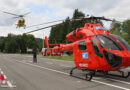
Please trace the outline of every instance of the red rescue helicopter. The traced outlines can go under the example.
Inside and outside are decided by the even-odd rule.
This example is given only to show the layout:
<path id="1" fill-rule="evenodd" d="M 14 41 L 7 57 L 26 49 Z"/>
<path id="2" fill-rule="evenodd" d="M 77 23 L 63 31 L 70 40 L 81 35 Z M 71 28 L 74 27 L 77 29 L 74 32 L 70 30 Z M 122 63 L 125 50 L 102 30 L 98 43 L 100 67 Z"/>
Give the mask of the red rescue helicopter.
<path id="1" fill-rule="evenodd" d="M 126 67 L 130 66 L 130 47 L 128 43 L 122 38 L 116 35 L 112 34 L 111 33 L 112 29 L 108 31 L 106 31 L 104 27 L 100 24 L 95 24 L 94 22 L 92 23 L 87 23 L 83 26 L 85 27 L 79 28 L 77 29 L 68 34 L 66 37 L 67 40 L 73 42 L 69 44 L 49 44 L 48 41 L 47 37 L 45 37 L 45 42 L 47 46 L 47 50 L 48 54 L 50 54 L 50 50 L 49 46 L 53 46 L 55 47 L 51 50 L 56 53 L 60 53 L 68 51 L 73 51 L 73 54 L 75 66 L 70 72 L 70 75 L 74 77 L 73 72 L 75 69 L 79 69 L 83 71 L 87 71 L 86 78 L 86 80 L 90 81 L 95 74 L 95 72 L 102 72 L 105 74 L 109 75 L 108 71 L 116 71 L 121 72 L 121 77 L 127 78 L 130 76 L 130 72 L 127 73 L 127 75 L 122 71 L 119 69 L 128 68 Z M 92 21 L 95 20 L 99 19 L 101 20 L 112 21 L 109 19 L 107 19 L 103 17 L 95 17 L 91 16 L 93 17 L 76 19 L 77 21 L 79 20 L 83 20 L 88 19 Z M 58 25 L 60 24 L 55 24 L 57 25 L 53 25 L 36 30 L 34 30 L 26 33 L 30 33 L 44 29 L 49 27 L 53 27 Z M 114 76 L 118 76 L 120 75 L 116 75 Z M 64 23 L 59 23 L 62 24 Z"/>

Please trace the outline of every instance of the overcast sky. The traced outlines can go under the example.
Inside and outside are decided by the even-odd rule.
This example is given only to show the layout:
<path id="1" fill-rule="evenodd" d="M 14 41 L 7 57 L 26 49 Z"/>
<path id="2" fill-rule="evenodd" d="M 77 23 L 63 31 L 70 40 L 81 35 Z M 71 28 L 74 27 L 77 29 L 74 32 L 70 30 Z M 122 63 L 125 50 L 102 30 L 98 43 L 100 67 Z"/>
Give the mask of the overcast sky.
<path id="1" fill-rule="evenodd" d="M 17 34 L 21 34 L 28 31 L 37 29 L 38 28 L 46 26 L 47 25 L 44 25 L 36 27 L 24 29 L 16 29 L 15 26 L 16 28 L 15 24 L 17 23 L 17 19 L 12 19 L 12 17 L 14 16 L 3 13 L 2 11 L 5 11 L 10 12 L 16 14 L 23 14 L 28 12 L 31 11 L 31 14 L 30 14 L 25 17 L 27 26 L 29 26 L 46 22 L 55 20 L 64 19 L 68 16 L 72 17 L 73 11 L 77 8 L 86 14 L 97 16 L 103 16 L 111 18 L 115 18 L 119 20 L 123 20 L 129 18 L 130 18 L 130 0 L 0 0 L 0 36 L 7 36 L 9 32 L 10 33 Z M 45 35 L 49 36 L 49 33 L 50 29 L 46 29 L 38 32 L 32 33 L 36 37 L 43 38 L 43 35 Z"/>

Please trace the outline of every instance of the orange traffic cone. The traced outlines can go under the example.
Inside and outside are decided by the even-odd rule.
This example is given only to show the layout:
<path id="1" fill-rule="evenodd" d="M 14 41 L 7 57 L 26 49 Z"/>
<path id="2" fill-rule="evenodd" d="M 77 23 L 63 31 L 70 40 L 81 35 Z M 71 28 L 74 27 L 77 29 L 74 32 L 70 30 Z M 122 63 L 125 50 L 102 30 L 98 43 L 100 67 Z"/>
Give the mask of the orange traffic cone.
<path id="1" fill-rule="evenodd" d="M 1 72 L 1 76 L 0 77 L 1 81 L 5 80 L 5 78 L 3 72 Z"/>
<path id="2" fill-rule="evenodd" d="M 1 87 L 6 87 L 7 83 L 6 79 L 5 81 L 5 77 L 2 71 L 1 73 L 1 77 L 0 75 L 1 83 Z"/>

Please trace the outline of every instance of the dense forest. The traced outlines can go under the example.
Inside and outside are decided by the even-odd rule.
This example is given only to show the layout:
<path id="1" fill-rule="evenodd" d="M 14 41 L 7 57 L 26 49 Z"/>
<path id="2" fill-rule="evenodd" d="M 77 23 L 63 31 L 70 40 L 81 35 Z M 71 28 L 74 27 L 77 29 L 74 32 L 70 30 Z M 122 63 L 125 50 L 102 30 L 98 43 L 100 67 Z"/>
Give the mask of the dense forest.
<path id="1" fill-rule="evenodd" d="M 67 42 L 66 37 L 66 35 L 77 28 L 83 27 L 85 23 L 90 22 L 86 20 L 82 21 L 72 21 L 72 23 L 69 23 L 70 18 L 68 17 L 67 17 L 65 23 L 62 25 L 61 25 L 51 28 L 51 30 L 49 38 L 49 42 L 51 43 L 70 43 L 68 42 Z M 118 35 L 122 37 L 130 44 L 130 20 L 123 21 L 122 23 L 116 22 L 118 21 L 113 20 L 111 26 L 112 29 L 113 27 L 112 33 Z M 82 12 L 77 9 L 76 9 L 73 14 L 72 20 L 73 19 L 79 18 L 81 17 L 85 17 L 86 15 Z M 100 21 L 96 22 L 99 23 L 103 25 L 104 24 Z"/>
<path id="2" fill-rule="evenodd" d="M 0 37 L 0 52 L 11 53 L 26 53 L 28 48 L 30 49 L 34 48 L 38 48 L 39 50 L 39 52 L 42 48 L 43 40 L 39 38 L 36 38 L 32 35 L 25 35 L 27 34 L 20 35 L 8 34 L 8 36 L 6 37 Z M 83 27 L 86 22 L 91 22 L 86 20 L 82 21 L 72 21 L 71 23 L 69 22 L 70 18 L 71 17 L 67 17 L 65 21 L 66 23 L 63 24 L 58 26 L 52 27 L 51 30 L 49 38 L 49 43 L 69 43 L 66 39 L 66 35 L 74 30 L 78 28 Z M 126 20 L 121 23 L 117 22 L 118 21 L 113 20 L 111 26 L 113 28 L 112 33 L 118 35 L 122 37 L 130 44 L 130 20 Z M 74 19 L 83 17 L 87 16 L 85 14 L 77 9 L 76 9 L 73 14 L 72 19 Z M 103 25 L 104 24 L 100 21 L 96 22 L 99 23 Z"/>
<path id="3" fill-rule="evenodd" d="M 79 22 L 75 21 L 70 22 L 72 23 L 69 22 L 70 18 L 68 16 L 65 21 L 66 23 L 63 24 L 55 27 L 52 27 L 51 30 L 49 38 L 49 42 L 52 43 L 68 43 L 65 38 L 66 38 L 66 35 L 70 32 L 76 29 L 76 28 L 83 27 L 85 23 L 86 22 L 90 22 L 86 20 L 84 21 L 77 21 Z M 74 12 L 72 19 L 80 18 L 81 17 L 85 17 L 85 14 L 80 11 L 79 11 L 77 8 Z"/>
<path id="4" fill-rule="evenodd" d="M 37 49 L 41 50 L 42 46 L 43 39 L 42 41 L 42 39 L 36 38 L 32 35 L 25 35 L 27 34 L 20 35 L 8 34 L 8 36 L 6 37 L 1 37 L 0 40 L 0 50 L 1 52 L 10 53 L 27 53 L 27 49 L 39 48 Z"/>

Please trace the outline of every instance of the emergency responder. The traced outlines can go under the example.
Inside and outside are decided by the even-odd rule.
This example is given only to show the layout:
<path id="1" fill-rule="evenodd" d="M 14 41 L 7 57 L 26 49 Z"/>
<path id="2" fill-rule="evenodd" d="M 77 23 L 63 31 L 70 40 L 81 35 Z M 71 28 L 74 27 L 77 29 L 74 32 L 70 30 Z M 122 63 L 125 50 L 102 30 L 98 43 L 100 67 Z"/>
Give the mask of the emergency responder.
<path id="1" fill-rule="evenodd" d="M 37 49 L 35 47 L 33 50 L 33 63 L 37 63 Z"/>

